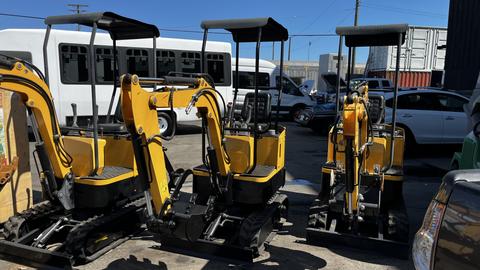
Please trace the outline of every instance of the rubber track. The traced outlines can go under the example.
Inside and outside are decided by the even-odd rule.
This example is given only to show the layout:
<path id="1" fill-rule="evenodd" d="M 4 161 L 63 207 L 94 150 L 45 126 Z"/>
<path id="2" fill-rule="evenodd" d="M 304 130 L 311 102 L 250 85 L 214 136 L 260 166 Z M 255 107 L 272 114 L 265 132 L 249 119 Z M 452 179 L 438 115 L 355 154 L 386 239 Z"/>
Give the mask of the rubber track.
<path id="1" fill-rule="evenodd" d="M 3 233 L 6 240 L 13 241 L 17 240 L 23 236 L 19 235 L 21 226 L 25 224 L 30 230 L 34 228 L 30 228 L 36 221 L 42 218 L 45 218 L 63 211 L 63 207 L 59 205 L 53 205 L 50 201 L 46 201 L 35 205 L 33 207 L 23 211 L 11 217 L 5 222 L 4 227 Z M 45 226 L 45 223 L 40 225 Z"/>
<path id="2" fill-rule="evenodd" d="M 238 241 L 240 246 L 250 248 L 256 256 L 258 256 L 263 247 L 264 242 L 260 242 L 259 238 L 261 233 L 262 227 L 268 222 L 272 222 L 274 217 L 272 215 L 276 209 L 280 205 L 274 205 L 275 200 L 282 195 L 276 193 L 268 202 L 268 203 L 262 210 L 255 211 L 248 216 L 242 223 L 240 228 L 239 237 Z M 272 228 L 273 226 L 276 224 L 272 224 Z"/>
<path id="3" fill-rule="evenodd" d="M 98 228 L 108 224 L 116 219 L 121 217 L 131 211 L 135 211 L 143 206 L 144 202 L 144 198 L 141 198 L 123 206 L 121 209 L 107 215 L 97 215 L 83 221 L 72 228 L 66 238 L 64 244 L 66 252 L 71 255 L 81 260 L 86 260 L 87 256 L 85 253 L 85 248 L 86 240 L 91 232 Z"/>

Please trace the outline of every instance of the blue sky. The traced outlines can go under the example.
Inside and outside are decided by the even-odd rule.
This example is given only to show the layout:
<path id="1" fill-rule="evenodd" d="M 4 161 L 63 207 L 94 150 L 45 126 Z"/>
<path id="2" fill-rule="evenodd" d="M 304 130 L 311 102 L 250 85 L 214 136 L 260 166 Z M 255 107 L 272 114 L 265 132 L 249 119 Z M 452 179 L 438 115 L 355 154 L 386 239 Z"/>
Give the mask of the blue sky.
<path id="1" fill-rule="evenodd" d="M 228 0 L 193 1 L 189 0 L 178 1 L 152 0 L 148 1 L 140 0 L 135 1 L 119 0 L 24 0 L 5 2 L 2 6 L 0 13 L 9 13 L 43 17 L 53 15 L 70 14 L 68 3 L 88 4 L 87 11 L 111 11 L 151 23 L 156 24 L 159 28 L 185 30 L 200 30 L 200 22 L 205 19 L 242 18 L 271 16 L 288 28 L 290 34 L 313 34 L 334 33 L 335 26 L 342 25 L 353 25 L 353 20 L 355 0 L 242 0 L 238 1 Z M 408 23 L 412 25 L 447 27 L 449 0 L 362 0 L 359 15 L 359 24 Z M 294 37 L 292 43 L 291 60 L 316 60 L 320 54 L 332 52 L 336 52 L 338 39 L 334 37 Z M 0 16 L 0 29 L 9 28 L 44 28 L 43 21 L 30 19 L 15 18 Z M 161 31 L 161 36 L 184 38 L 201 39 L 201 34 Z M 272 59 L 272 43 L 262 45 L 262 59 Z M 254 52 L 254 45 L 249 45 L 241 52 L 241 56 L 252 57 Z M 365 62 L 367 54 L 367 49 L 361 49 L 358 53 L 357 62 Z M 210 35 L 211 40 L 230 41 L 229 36 L 223 35 Z M 279 45 L 276 45 L 276 56 L 277 60 Z"/>

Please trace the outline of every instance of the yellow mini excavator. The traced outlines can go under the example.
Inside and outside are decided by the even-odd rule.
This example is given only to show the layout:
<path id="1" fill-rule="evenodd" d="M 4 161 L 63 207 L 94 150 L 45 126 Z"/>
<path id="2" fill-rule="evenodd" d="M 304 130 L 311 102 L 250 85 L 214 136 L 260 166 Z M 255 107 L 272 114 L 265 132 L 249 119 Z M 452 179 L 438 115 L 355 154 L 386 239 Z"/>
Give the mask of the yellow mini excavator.
<path id="1" fill-rule="evenodd" d="M 63 267 L 92 260 L 103 254 L 126 239 L 132 232 L 137 231 L 141 223 L 140 216 L 144 207 L 143 192 L 147 187 L 144 180 L 138 175 L 130 136 L 122 123 L 99 123 L 96 101 L 95 82 L 95 56 L 94 41 L 97 28 L 109 32 L 113 42 L 112 58 L 116 61 L 116 40 L 143 38 L 153 38 L 153 45 L 159 34 L 158 29 L 154 26 L 108 12 L 73 15 L 48 17 L 45 21 L 47 28 L 44 45 L 44 56 L 45 72 L 48 76 L 47 48 L 52 25 L 61 24 L 79 24 L 92 27 L 92 33 L 89 46 L 89 65 L 93 115 L 90 128 L 70 127 L 73 135 L 62 136 L 48 84 L 48 78 L 36 67 L 28 62 L 10 58 L 0 62 L 0 90 L 11 91 L 19 94 L 26 106 L 31 120 L 35 143 L 34 156 L 46 201 L 13 216 L 4 224 L 3 233 L 6 239 L 0 240 L 0 258 L 34 266 L 46 264 L 50 266 Z M 114 71 L 114 79 L 118 73 L 116 67 Z"/>
<path id="2" fill-rule="evenodd" d="M 264 245 L 279 227 L 288 207 L 287 197 L 277 192 L 285 183 L 285 128 L 270 120 L 271 96 L 267 93 L 259 93 L 257 83 L 254 91 L 246 96 L 241 115 L 236 116 L 232 105 L 227 109 L 222 96 L 215 90 L 212 80 L 207 74 L 180 74 L 184 77 L 140 78 L 135 75 L 124 75 L 121 80 L 121 99 L 123 118 L 132 138 L 138 169 L 142 179 L 148 179 L 149 191 L 146 196 L 148 221 L 147 226 L 150 231 L 161 235 L 162 246 L 180 248 L 223 256 L 249 260 L 258 255 Z M 194 107 L 203 124 L 202 149 L 203 164 L 192 169 L 185 170 L 181 177 L 168 179 L 160 131 L 157 122 L 157 108 L 184 107 L 188 114 Z M 265 41 L 281 41 L 283 62 L 283 42 L 288 39 L 288 31 L 271 18 L 207 21 L 201 23 L 205 31 L 202 49 L 202 57 L 204 61 L 208 29 L 226 29 L 232 33 L 237 49 L 237 68 L 239 42 L 257 42 L 255 78 L 257 82 L 260 42 Z M 179 196 L 184 181 L 193 173 L 193 193 L 189 196 Z M 141 86 L 155 84 L 158 89 L 153 92 L 146 91 Z M 209 65 L 203 64 L 203 71 L 207 71 Z M 234 89 L 235 99 L 238 89 Z M 280 84 L 279 95 L 282 88 Z"/>
<path id="3" fill-rule="evenodd" d="M 310 209 L 307 231 L 307 242 L 324 246 L 339 244 L 365 249 L 373 249 L 380 252 L 408 259 L 408 248 L 409 224 L 402 193 L 403 175 L 404 131 L 396 126 L 395 122 L 398 87 L 399 66 L 401 46 L 405 40 L 408 25 L 380 25 L 376 26 L 338 27 L 336 31 L 340 38 L 338 59 L 340 63 L 342 57 L 343 37 L 348 48 L 348 63 L 347 78 L 349 89 L 341 105 L 340 94 L 340 84 L 341 64 L 338 65 L 337 97 L 336 101 L 337 115 L 336 121 L 328 134 L 328 151 L 327 162 L 322 166 L 321 192 Z M 367 83 L 363 82 L 355 85 L 350 85 L 352 54 L 352 48 L 361 46 L 396 46 L 397 51 L 394 95 L 391 108 L 386 109 L 383 96 L 373 92 L 369 93 Z"/>

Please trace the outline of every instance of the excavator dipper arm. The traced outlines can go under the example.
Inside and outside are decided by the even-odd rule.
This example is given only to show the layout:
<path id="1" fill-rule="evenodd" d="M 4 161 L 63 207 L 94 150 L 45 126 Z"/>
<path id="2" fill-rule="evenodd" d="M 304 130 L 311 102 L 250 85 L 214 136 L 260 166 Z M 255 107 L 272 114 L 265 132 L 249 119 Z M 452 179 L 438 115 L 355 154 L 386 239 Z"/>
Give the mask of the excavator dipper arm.
<path id="1" fill-rule="evenodd" d="M 123 117 L 126 125 L 133 137 L 135 150 L 139 163 L 139 171 L 144 169 L 148 175 L 155 215 L 160 216 L 165 215 L 169 207 L 170 196 L 168 184 L 168 179 L 157 117 L 157 108 L 186 108 L 188 114 L 192 107 L 197 107 L 198 116 L 206 118 L 208 128 L 209 148 L 214 151 L 219 174 L 225 176 L 230 172 L 230 166 L 225 157 L 226 153 L 222 143 L 222 121 L 218 105 L 216 91 L 202 78 L 190 78 L 168 77 L 157 79 L 142 79 L 135 75 L 126 74 L 121 78 L 121 100 Z M 149 92 L 143 89 L 139 83 L 154 83 L 162 88 L 158 91 Z M 168 85 L 185 86 L 188 88 L 177 88 L 169 87 Z"/>

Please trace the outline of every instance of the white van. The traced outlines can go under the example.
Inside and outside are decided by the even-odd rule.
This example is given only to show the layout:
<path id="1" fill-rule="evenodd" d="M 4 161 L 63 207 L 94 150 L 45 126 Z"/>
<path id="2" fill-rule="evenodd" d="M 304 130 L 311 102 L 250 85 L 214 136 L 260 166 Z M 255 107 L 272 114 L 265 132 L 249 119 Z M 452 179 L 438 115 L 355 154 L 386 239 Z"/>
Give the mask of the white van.
<path id="1" fill-rule="evenodd" d="M 303 109 L 315 105 L 315 101 L 306 91 L 302 91 L 302 88 L 297 85 L 285 74 L 283 74 L 283 90 L 281 98 L 280 110 L 280 114 L 294 116 Z M 259 71 L 258 75 L 259 91 L 270 91 L 272 98 L 272 113 L 276 111 L 278 94 L 277 85 L 279 81 L 279 76 L 280 72 L 278 67 L 274 64 L 268 61 L 260 59 L 259 62 Z M 245 94 L 254 90 L 255 59 L 247 58 L 239 58 L 239 90 L 236 103 L 236 109 L 240 109 L 243 103 Z M 234 85 L 232 89 L 235 89 L 235 57 L 232 60 L 232 69 L 233 73 L 232 80 Z"/>
<path id="2" fill-rule="evenodd" d="M 50 88 L 55 103 L 57 115 L 61 125 L 71 125 L 73 120 L 71 103 L 77 103 L 78 124 L 82 126 L 87 124 L 92 115 L 91 96 L 90 92 L 89 47 L 90 32 L 86 32 L 59 30 L 52 30 L 50 36 L 47 50 Z M 157 74 L 153 74 L 153 63 L 152 40 L 148 39 L 117 41 L 119 74 L 132 73 L 144 77 L 160 77 L 166 75 L 170 72 L 200 72 L 201 51 L 202 41 L 194 40 L 166 38 L 158 38 L 156 54 L 157 58 Z M 46 29 L 7 29 L 0 31 L 0 53 L 21 58 L 32 63 L 44 72 L 43 43 Z M 106 116 L 113 91 L 113 57 L 112 40 L 107 33 L 97 33 L 95 41 L 95 57 L 97 74 L 96 81 L 98 111 L 100 122 Z M 226 42 L 209 42 L 206 48 L 209 74 L 213 77 L 217 89 L 228 103 L 232 98 L 231 44 Z M 170 110 L 159 111 L 159 121 L 161 125 L 162 132 L 171 129 L 173 124 Z M 198 121 L 194 110 L 187 116 L 183 108 L 174 108 L 174 113 L 178 122 Z M 120 96 L 118 90 L 114 105 Z"/>

